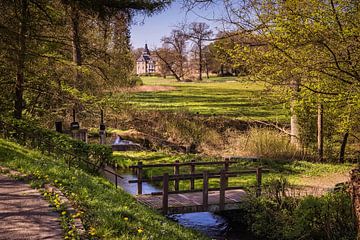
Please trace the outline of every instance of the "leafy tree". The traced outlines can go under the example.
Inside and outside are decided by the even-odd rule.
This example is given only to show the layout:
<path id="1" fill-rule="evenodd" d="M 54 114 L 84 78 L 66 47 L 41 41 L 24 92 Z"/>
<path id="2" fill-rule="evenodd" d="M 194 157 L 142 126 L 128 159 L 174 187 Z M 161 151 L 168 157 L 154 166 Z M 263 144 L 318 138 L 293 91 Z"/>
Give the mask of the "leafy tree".
<path id="1" fill-rule="evenodd" d="M 21 118 L 25 110 L 28 115 L 42 117 L 47 113 L 61 111 L 72 106 L 73 102 L 86 101 L 93 104 L 95 100 L 95 95 L 104 91 L 99 86 L 109 87 L 120 82 L 126 82 L 131 65 L 129 45 L 129 33 L 128 28 L 133 14 L 140 12 L 147 14 L 151 14 L 162 9 L 170 2 L 158 0 L 150 1 L 140 0 L 118 1 L 46 1 L 38 0 L 30 1 L 26 0 L 12 1 L 5 0 L 0 2 L 1 9 L 0 24 L 0 59 L 1 65 L 0 70 L 2 74 L 0 78 L 2 100 L 1 109 L 6 112 L 13 111 L 16 118 Z M 75 81 L 70 81 L 74 78 L 71 73 L 75 69 Z"/>
<path id="2" fill-rule="evenodd" d="M 304 135 L 312 134 L 316 129 L 306 129 L 307 122 L 316 120 L 316 112 L 319 107 L 319 115 L 323 115 L 323 119 L 324 129 L 318 133 L 323 133 L 324 137 L 319 136 L 319 146 L 323 137 L 330 147 L 343 134 L 341 150 L 346 144 L 347 136 L 355 129 L 359 114 L 360 75 L 359 52 L 359 29 L 360 25 L 359 2 L 350 0 L 334 0 L 324 1 L 312 0 L 290 1 L 257 1 L 247 0 L 236 4 L 230 1 L 225 1 L 228 17 L 227 21 L 235 27 L 236 32 L 231 32 L 240 36 L 232 47 L 228 48 L 225 52 L 234 63 L 246 63 L 247 68 L 254 78 L 267 82 L 284 93 L 282 97 L 290 101 L 291 115 L 291 135 L 294 143 L 299 145 L 299 139 L 304 144 Z M 314 116 L 306 116 L 305 106 L 311 108 L 311 112 L 315 112 Z M 251 43 L 245 44 L 240 39 L 250 39 Z M 321 146 L 317 147 L 321 156 Z M 200 1 L 190 1 L 196 4 Z M 320 123 L 316 128 L 322 128 Z M 254 41 L 258 44 L 250 44 Z"/>

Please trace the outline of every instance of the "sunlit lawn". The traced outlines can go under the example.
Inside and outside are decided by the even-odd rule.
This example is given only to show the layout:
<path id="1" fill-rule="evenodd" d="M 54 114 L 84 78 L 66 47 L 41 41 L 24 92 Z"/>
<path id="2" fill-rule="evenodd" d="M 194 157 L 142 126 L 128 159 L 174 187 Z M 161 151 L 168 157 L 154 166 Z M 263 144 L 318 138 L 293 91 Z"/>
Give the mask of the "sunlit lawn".
<path id="1" fill-rule="evenodd" d="M 243 78 L 241 79 L 234 77 L 214 77 L 209 80 L 206 79 L 202 82 L 177 82 L 174 78 L 142 77 L 143 81 L 145 85 L 153 85 L 170 86 L 175 87 L 175 90 L 152 92 L 140 92 L 132 94 L 130 98 L 130 103 L 140 108 L 149 110 L 175 110 L 208 115 L 223 115 L 245 120 L 269 120 L 281 122 L 285 122 L 289 119 L 287 107 L 283 104 L 279 102 L 271 102 L 264 97 L 264 85 L 261 83 L 250 82 Z"/>

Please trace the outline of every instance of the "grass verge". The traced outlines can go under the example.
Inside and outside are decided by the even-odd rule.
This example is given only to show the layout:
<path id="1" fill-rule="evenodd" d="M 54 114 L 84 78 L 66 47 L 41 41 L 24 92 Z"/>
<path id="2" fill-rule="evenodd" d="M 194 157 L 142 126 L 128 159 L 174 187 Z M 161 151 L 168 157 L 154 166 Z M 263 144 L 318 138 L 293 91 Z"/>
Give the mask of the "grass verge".
<path id="1" fill-rule="evenodd" d="M 72 168 L 69 170 L 65 162 L 60 159 L 56 159 L 40 154 L 39 152 L 27 149 L 17 144 L 0 139 L 0 165 L 15 169 L 27 175 L 36 175 L 38 180 L 39 185 L 50 183 L 56 186 L 76 205 L 78 210 L 82 212 L 82 220 L 87 233 L 87 239 L 162 239 L 166 240 L 177 239 L 206 239 L 205 237 L 194 231 L 182 227 L 168 220 L 164 217 L 137 203 L 132 196 L 120 189 L 117 189 L 110 183 L 102 177 L 90 175 L 82 170 Z"/>

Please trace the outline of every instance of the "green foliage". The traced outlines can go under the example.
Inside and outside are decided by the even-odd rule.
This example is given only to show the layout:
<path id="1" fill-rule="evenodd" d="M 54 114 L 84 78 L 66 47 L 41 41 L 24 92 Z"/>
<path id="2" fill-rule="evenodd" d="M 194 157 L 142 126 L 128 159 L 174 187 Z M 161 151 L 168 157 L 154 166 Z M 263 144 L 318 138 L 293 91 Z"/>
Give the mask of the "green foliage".
<path id="1" fill-rule="evenodd" d="M 186 229 L 175 223 L 168 220 L 160 214 L 155 213 L 150 209 L 142 205 L 137 203 L 135 199 L 121 189 L 115 189 L 115 186 L 103 178 L 92 175 L 78 168 L 74 168 L 68 169 L 66 161 L 58 157 L 54 158 L 40 154 L 40 152 L 27 149 L 17 144 L 0 139 L 0 165 L 19 170 L 21 172 L 28 175 L 35 175 L 42 184 L 47 183 L 51 183 L 61 190 L 71 201 L 76 206 L 77 210 L 86 230 L 86 235 L 83 239 L 108 239 L 131 240 L 150 239 L 169 240 L 206 239 L 205 237 L 191 230 Z"/>
<path id="2" fill-rule="evenodd" d="M 91 163 L 90 168 L 94 170 L 98 170 L 106 164 L 113 164 L 112 151 L 109 146 L 93 144 L 87 144 L 69 137 L 69 136 L 39 127 L 34 122 L 28 121 L 5 118 L 0 119 L 1 129 L 3 133 L 4 137 L 14 140 L 23 145 L 27 145 L 33 148 L 59 156 L 66 157 L 70 164 L 79 164 L 80 162 Z M 75 163 L 74 160 L 78 160 Z"/>
<path id="3" fill-rule="evenodd" d="M 297 236 L 303 236 L 304 239 L 309 239 L 320 240 L 324 239 L 333 240 L 345 240 L 356 239 L 356 222 L 354 213 L 352 207 L 352 202 L 348 193 L 344 192 L 336 192 L 317 198 L 311 196 L 304 198 L 294 212 L 294 232 L 290 234 L 295 240 Z"/>
<path id="4" fill-rule="evenodd" d="M 295 240 L 299 239 L 314 240 L 351 240 L 356 239 L 356 233 L 357 235 L 355 216 L 352 208 L 351 199 L 348 193 L 344 192 L 338 192 L 334 193 L 329 193 L 320 197 L 309 196 L 302 199 L 284 198 L 280 203 L 270 198 L 252 198 L 241 205 L 242 212 L 247 220 L 247 224 L 253 233 L 262 239 L 287 240 Z"/>
<path id="5" fill-rule="evenodd" d="M 129 84 L 131 87 L 140 86 L 144 85 L 143 84 L 143 82 L 141 78 L 137 76 L 132 76 L 129 81 L 130 81 Z"/>

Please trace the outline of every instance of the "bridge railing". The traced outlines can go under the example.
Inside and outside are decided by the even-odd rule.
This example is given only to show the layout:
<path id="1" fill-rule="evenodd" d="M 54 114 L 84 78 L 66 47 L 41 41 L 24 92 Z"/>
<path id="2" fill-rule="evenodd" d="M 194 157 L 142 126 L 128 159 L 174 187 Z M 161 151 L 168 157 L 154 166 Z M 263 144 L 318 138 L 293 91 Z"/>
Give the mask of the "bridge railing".
<path id="1" fill-rule="evenodd" d="M 138 164 L 130 167 L 137 170 L 138 179 L 129 181 L 129 183 L 138 183 L 138 194 L 142 194 L 142 182 L 163 182 L 162 192 L 153 192 L 152 195 L 163 195 L 162 204 L 162 210 L 165 215 L 168 211 L 168 200 L 169 194 L 185 193 L 198 192 L 202 192 L 202 206 L 205 211 L 208 207 L 208 195 L 209 191 L 219 191 L 219 209 L 224 211 L 225 205 L 225 194 L 226 190 L 244 189 L 242 186 L 236 186 L 228 187 L 228 179 L 231 177 L 237 177 L 241 175 L 254 173 L 256 176 L 256 196 L 261 196 L 261 191 L 262 173 L 269 170 L 260 168 L 237 171 L 229 171 L 229 164 L 238 163 L 237 161 L 229 161 L 227 158 L 225 161 L 207 162 L 197 162 L 193 161 L 184 163 L 179 163 L 177 160 L 175 163 L 159 164 L 143 165 L 142 162 L 138 162 Z M 161 176 L 154 176 L 146 178 L 142 177 L 143 168 L 153 168 L 155 167 L 174 167 L 174 174 L 165 173 Z M 224 165 L 224 168 L 219 172 L 214 172 L 204 171 L 201 173 L 195 173 L 195 166 L 199 166 L 214 165 Z M 190 180 L 190 189 L 186 190 L 179 190 L 179 182 L 182 180 Z M 220 179 L 220 186 L 217 188 L 209 188 L 209 179 Z M 180 174 L 180 166 L 190 166 L 191 174 Z M 195 189 L 195 180 L 203 179 L 202 189 Z M 169 186 L 169 181 L 174 181 L 174 191 L 170 191 Z"/>
<path id="2" fill-rule="evenodd" d="M 196 166 L 219 165 L 223 165 L 225 171 L 228 171 L 229 169 L 230 164 L 239 163 L 236 161 L 230 161 L 228 158 L 223 161 L 200 162 L 196 162 L 195 160 L 191 160 L 190 162 L 186 162 L 180 163 L 177 159 L 174 163 L 156 164 L 151 164 L 145 165 L 140 161 L 137 165 L 129 166 L 136 171 L 137 179 L 137 184 L 138 194 L 142 194 L 142 182 L 144 182 L 143 177 L 143 172 L 144 168 L 150 168 L 169 167 L 173 167 L 174 176 L 175 175 L 180 175 L 180 167 L 185 166 L 191 167 L 190 168 L 190 174 L 194 175 L 193 177 L 190 175 L 188 180 L 190 180 L 190 189 L 193 190 L 195 189 L 195 185 L 196 173 L 195 175 Z M 174 179 L 174 185 L 175 191 L 179 191 L 179 181 L 182 179 Z M 149 180 L 144 180 L 147 181 Z"/>

